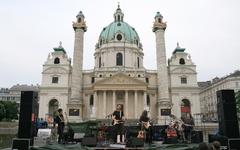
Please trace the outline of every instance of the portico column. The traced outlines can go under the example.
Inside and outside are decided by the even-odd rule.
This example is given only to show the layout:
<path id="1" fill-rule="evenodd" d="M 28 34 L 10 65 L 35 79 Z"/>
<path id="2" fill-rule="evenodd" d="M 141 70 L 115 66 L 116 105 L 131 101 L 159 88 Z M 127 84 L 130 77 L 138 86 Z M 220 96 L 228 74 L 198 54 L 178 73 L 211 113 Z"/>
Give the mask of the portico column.
<path id="1" fill-rule="evenodd" d="M 96 105 L 98 97 L 97 95 L 97 91 L 94 91 L 94 99 L 92 113 L 93 113 L 93 117 L 96 118 L 96 117 L 97 107 L 96 109 L 97 103 Z"/>
<path id="2" fill-rule="evenodd" d="M 106 115 L 106 91 L 103 91 L 103 116 L 105 119 Z"/>
<path id="3" fill-rule="evenodd" d="M 116 94 L 114 90 L 113 93 L 113 112 L 116 108 Z"/>
<path id="4" fill-rule="evenodd" d="M 125 115 L 127 119 L 128 117 L 128 91 L 126 89 L 125 94 Z"/>
<path id="5" fill-rule="evenodd" d="M 144 99 L 143 97 L 144 103 L 143 101 L 144 105 L 142 106 L 144 106 L 144 110 L 147 110 L 147 97 L 146 99 L 147 95 L 146 91 L 144 91 Z"/>
<path id="6" fill-rule="evenodd" d="M 138 99 L 137 90 L 135 90 L 134 93 L 134 110 L 135 114 L 134 112 L 135 116 L 135 120 L 137 117 L 137 111 L 138 107 L 137 109 L 137 103 Z"/>

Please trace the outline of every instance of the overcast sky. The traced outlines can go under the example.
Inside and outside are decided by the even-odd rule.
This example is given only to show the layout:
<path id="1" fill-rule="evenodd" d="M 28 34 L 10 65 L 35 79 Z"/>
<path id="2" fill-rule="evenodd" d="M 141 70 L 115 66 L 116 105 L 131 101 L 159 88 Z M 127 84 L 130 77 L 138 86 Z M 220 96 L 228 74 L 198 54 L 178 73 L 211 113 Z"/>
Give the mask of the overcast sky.
<path id="1" fill-rule="evenodd" d="M 61 40 L 68 56 L 72 57 L 74 44 L 74 32 L 72 28 L 72 21 L 75 21 L 75 17 L 80 10 L 83 11 L 88 28 L 85 34 L 84 49 L 84 69 L 92 69 L 94 64 L 94 59 L 93 55 L 98 37 L 102 29 L 113 21 L 113 14 L 117 7 L 118 1 L 125 15 L 124 20 L 137 30 L 143 45 L 144 54 L 144 66 L 148 69 L 156 69 L 156 61 L 155 36 L 152 30 L 152 26 L 156 12 L 160 11 L 168 25 L 165 34 L 166 48 L 168 59 L 179 41 L 180 46 L 186 48 L 186 52 L 190 53 L 194 62 L 197 66 L 198 77 L 198 81 L 209 80 L 217 76 L 221 77 L 234 71 L 240 68 L 240 2 L 239 0 L 20 0 L 8 0 L 0 2 L 0 83 L 0 87 L 10 87 L 15 84 L 34 84 L 41 83 L 42 64 L 46 61 L 48 54 L 53 51 L 53 47 L 57 47 Z"/>

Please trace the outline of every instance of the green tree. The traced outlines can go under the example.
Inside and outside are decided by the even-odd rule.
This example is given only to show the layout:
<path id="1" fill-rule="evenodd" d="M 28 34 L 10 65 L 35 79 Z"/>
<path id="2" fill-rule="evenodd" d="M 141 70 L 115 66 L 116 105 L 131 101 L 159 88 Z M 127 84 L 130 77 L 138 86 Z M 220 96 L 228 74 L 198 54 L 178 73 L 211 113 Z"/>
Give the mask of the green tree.
<path id="1" fill-rule="evenodd" d="M 237 93 L 236 91 L 235 97 L 236 95 L 236 102 L 237 114 L 240 121 L 240 89 Z"/>
<path id="2" fill-rule="evenodd" d="M 16 102 L 6 101 L 5 101 L 4 105 L 5 103 L 5 109 L 6 115 L 5 116 L 7 120 L 18 119 L 18 106 Z"/>
<path id="3" fill-rule="evenodd" d="M 1 122 L 3 118 L 4 120 L 5 116 L 5 107 L 3 103 L 1 101 L 0 104 L 0 120 Z"/>

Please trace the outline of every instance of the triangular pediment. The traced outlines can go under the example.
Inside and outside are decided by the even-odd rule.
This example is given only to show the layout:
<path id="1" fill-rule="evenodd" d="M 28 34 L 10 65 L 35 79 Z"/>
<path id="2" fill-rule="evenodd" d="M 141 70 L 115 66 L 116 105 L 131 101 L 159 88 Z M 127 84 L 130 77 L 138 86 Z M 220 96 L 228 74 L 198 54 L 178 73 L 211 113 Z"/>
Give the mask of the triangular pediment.
<path id="1" fill-rule="evenodd" d="M 116 74 L 111 77 L 109 77 L 105 79 L 97 81 L 94 85 L 96 86 L 97 85 L 139 85 L 146 86 L 147 84 L 143 81 L 136 79 L 132 77 L 130 77 L 122 73 L 117 73 L 119 74 Z"/>

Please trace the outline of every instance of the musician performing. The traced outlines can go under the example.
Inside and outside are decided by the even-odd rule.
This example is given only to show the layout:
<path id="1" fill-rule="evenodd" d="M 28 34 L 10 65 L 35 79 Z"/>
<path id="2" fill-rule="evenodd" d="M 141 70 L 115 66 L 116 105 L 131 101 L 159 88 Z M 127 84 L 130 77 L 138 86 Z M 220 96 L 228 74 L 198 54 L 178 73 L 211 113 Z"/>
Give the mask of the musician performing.
<path id="1" fill-rule="evenodd" d="M 124 144 L 125 139 L 124 132 L 124 123 L 125 119 L 122 106 L 123 105 L 119 104 L 117 105 L 117 109 L 114 111 L 112 116 L 114 129 L 115 129 L 116 135 L 115 139 L 118 139 L 114 141 L 116 141 L 116 143 L 120 144 Z"/>
<path id="2" fill-rule="evenodd" d="M 142 113 L 142 114 L 139 119 L 140 126 L 141 130 L 139 131 L 138 138 L 144 138 L 146 143 L 147 142 L 149 142 L 147 143 L 152 144 L 152 125 L 150 123 L 150 118 L 148 117 L 148 113 L 145 109 Z"/>
<path id="3" fill-rule="evenodd" d="M 64 125 L 65 127 L 64 120 L 63 111 L 60 107 L 60 109 L 58 109 L 58 115 L 57 115 L 55 120 L 58 125 L 57 130 L 58 128 L 57 132 L 59 136 L 58 137 L 58 143 L 63 143 L 64 141 L 63 133 L 64 131 Z"/>
<path id="4" fill-rule="evenodd" d="M 183 123 L 184 138 L 187 143 L 191 143 L 191 133 L 195 124 L 194 125 L 194 120 L 191 114 L 189 113 L 187 113 L 186 116 L 181 117 L 182 120 L 184 124 Z"/>

